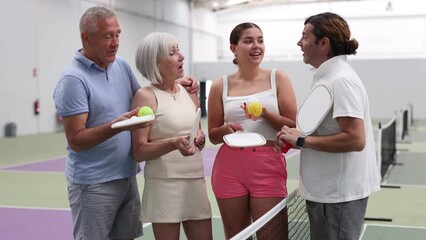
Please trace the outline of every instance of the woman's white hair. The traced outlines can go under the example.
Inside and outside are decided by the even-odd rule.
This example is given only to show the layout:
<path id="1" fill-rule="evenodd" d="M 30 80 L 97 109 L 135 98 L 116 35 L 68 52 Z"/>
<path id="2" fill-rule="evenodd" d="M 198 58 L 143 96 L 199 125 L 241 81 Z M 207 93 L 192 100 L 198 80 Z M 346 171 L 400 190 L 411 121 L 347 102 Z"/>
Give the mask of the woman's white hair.
<path id="1" fill-rule="evenodd" d="M 136 52 L 136 66 L 140 73 L 149 81 L 154 84 L 161 84 L 163 80 L 161 74 L 159 70 L 159 64 L 161 60 L 165 58 L 169 55 L 171 50 L 171 46 L 177 42 L 176 38 L 172 35 L 168 33 L 159 32 L 155 32 L 146 36 L 139 45 L 139 46 Z"/>

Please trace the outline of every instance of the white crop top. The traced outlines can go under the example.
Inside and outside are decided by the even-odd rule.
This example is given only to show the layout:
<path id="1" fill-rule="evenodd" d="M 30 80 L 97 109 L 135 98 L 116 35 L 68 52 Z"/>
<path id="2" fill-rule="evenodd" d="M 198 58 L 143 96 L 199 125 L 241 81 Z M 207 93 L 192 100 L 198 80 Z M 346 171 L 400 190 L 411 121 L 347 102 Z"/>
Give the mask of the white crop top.
<path id="1" fill-rule="evenodd" d="M 256 132 L 261 134 L 268 140 L 275 141 L 278 130 L 274 129 L 267 121 L 262 118 L 260 118 L 255 121 L 246 117 L 244 110 L 240 107 L 251 98 L 256 98 L 268 111 L 273 112 L 279 114 L 277 95 L 275 79 L 275 75 L 276 69 L 272 69 L 270 81 L 271 89 L 261 92 L 250 95 L 242 96 L 228 96 L 228 82 L 227 75 L 223 76 L 223 93 L 222 95 L 224 107 L 224 118 L 225 122 L 231 122 L 240 124 L 246 132 Z"/>

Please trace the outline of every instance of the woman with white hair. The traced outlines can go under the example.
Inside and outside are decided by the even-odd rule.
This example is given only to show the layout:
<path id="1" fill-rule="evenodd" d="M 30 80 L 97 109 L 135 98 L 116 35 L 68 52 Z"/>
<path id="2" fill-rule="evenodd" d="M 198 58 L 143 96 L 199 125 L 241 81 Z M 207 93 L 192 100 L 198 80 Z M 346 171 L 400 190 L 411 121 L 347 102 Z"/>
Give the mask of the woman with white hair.
<path id="1" fill-rule="evenodd" d="M 146 163 L 144 170 L 145 183 L 142 200 L 141 219 L 146 222 L 152 222 L 155 239 L 179 239 L 181 222 L 188 239 L 212 239 L 211 210 L 205 186 L 204 170 L 201 152 L 205 143 L 205 135 L 200 128 L 194 141 L 190 143 L 188 137 L 194 124 L 196 116 L 196 111 L 199 107 L 198 95 L 189 93 L 179 84 L 175 80 L 184 77 L 184 57 L 179 50 L 177 40 L 172 34 L 156 32 L 150 34 L 143 39 L 136 53 L 136 66 L 143 76 L 152 83 L 148 86 L 140 89 L 135 95 L 132 106 L 150 106 L 155 113 L 155 119 L 149 127 L 132 132 L 133 154 L 136 161 Z"/>

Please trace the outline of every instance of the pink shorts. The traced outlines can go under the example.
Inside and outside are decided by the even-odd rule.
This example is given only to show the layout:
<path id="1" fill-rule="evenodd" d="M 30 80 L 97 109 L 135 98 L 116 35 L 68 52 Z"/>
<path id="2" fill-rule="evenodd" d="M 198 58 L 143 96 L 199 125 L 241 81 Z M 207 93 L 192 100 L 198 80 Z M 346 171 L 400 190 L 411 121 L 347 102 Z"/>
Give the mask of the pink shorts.
<path id="1" fill-rule="evenodd" d="M 216 198 L 231 198 L 240 197 L 248 194 L 253 197 L 287 197 L 287 191 L 286 182 L 287 178 L 286 163 L 284 154 L 275 152 L 273 147 L 254 147 L 240 148 L 230 147 L 223 143 L 218 152 L 214 163 L 212 175 L 212 185 Z"/>

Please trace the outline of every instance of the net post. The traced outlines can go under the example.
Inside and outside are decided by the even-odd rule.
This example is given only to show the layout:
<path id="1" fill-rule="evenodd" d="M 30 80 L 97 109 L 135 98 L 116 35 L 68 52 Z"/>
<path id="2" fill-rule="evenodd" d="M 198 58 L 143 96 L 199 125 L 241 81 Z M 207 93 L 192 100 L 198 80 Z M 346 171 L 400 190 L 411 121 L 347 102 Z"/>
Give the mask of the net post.
<path id="1" fill-rule="evenodd" d="M 413 105 L 414 104 L 410 103 L 407 105 L 408 113 L 408 127 L 410 128 L 413 124 Z"/>
<path id="2" fill-rule="evenodd" d="M 403 140 L 403 116 L 401 108 L 399 111 L 395 111 L 395 115 L 397 120 L 397 140 L 398 142 L 402 142 Z"/>
<path id="3" fill-rule="evenodd" d="M 378 124 L 378 129 L 377 140 L 377 144 L 376 149 L 377 149 L 376 153 L 377 163 L 379 177 L 381 182 L 383 181 L 383 177 L 381 173 L 382 161 L 382 125 L 380 121 Z"/>

